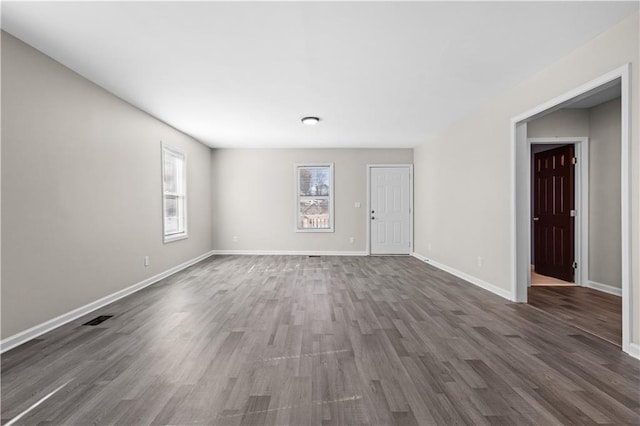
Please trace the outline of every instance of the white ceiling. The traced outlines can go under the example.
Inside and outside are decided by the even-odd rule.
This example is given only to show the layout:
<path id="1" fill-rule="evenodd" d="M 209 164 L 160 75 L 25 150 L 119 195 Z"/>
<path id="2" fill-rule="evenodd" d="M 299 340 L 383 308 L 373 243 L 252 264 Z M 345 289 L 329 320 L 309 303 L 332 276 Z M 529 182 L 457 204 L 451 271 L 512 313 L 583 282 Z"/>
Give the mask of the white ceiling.
<path id="1" fill-rule="evenodd" d="M 102 2 L 2 2 L 2 28 L 132 104 L 213 147 L 414 147 L 479 106 L 580 46 L 638 9 L 638 2 L 448 2 L 256 2 Z M 301 117 L 315 114 L 323 120 L 313 128 L 300 123 Z"/>

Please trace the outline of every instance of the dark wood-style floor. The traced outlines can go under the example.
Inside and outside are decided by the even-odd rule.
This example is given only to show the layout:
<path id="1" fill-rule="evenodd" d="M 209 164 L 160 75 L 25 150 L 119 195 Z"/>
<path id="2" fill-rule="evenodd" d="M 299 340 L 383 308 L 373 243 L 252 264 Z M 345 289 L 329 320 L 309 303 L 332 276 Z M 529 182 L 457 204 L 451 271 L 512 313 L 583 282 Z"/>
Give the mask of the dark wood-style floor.
<path id="1" fill-rule="evenodd" d="M 21 424 L 219 424 L 223 425 L 434 424 L 640 424 L 640 363 L 611 344 L 560 322 L 529 305 L 511 303 L 410 257 L 319 257 L 285 256 L 246 257 L 213 257 L 146 289 L 6 353 L 2 358 L 2 418 L 5 423 L 56 389 L 61 388 L 16 423 Z M 114 317 L 95 327 L 80 325 L 101 314 Z"/>
<path id="2" fill-rule="evenodd" d="M 558 318 L 608 341 L 620 347 L 622 346 L 622 306 L 620 297 L 584 287 L 574 286 L 531 286 L 528 290 L 528 303 L 553 315 Z"/>

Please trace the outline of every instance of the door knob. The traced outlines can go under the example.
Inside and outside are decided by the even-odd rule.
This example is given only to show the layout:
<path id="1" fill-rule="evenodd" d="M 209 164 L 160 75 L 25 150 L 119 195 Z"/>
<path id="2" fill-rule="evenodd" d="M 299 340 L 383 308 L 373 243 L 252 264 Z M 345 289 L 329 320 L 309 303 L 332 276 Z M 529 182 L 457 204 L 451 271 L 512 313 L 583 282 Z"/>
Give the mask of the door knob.
<path id="1" fill-rule="evenodd" d="M 376 212 L 373 210 L 370 212 L 373 214 Z"/>
<path id="2" fill-rule="evenodd" d="M 534 216 L 533 221 L 539 221 L 539 217 L 535 217 Z"/>
<path id="3" fill-rule="evenodd" d="M 374 220 L 375 220 L 375 217 L 372 216 L 371 219 Z"/>

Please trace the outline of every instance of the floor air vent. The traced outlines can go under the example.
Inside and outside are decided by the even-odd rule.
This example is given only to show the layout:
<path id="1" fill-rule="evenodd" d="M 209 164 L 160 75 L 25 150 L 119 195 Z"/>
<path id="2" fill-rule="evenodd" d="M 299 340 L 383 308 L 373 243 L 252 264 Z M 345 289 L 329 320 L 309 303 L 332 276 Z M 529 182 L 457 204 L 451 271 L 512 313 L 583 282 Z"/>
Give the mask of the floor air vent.
<path id="1" fill-rule="evenodd" d="M 84 324 L 82 325 L 95 326 L 103 322 L 112 317 L 114 316 L 112 315 L 101 315 L 103 316 L 99 316 L 91 320 Z"/>
<path id="2" fill-rule="evenodd" d="M 318 255 L 309 255 L 306 257 L 311 258 L 318 258 L 322 256 Z"/>

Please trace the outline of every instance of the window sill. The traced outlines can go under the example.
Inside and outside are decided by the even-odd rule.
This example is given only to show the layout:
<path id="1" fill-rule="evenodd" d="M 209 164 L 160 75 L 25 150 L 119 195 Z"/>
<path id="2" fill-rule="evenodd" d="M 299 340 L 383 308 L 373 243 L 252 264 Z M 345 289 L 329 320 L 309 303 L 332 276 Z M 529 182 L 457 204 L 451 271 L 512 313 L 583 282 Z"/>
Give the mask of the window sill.
<path id="1" fill-rule="evenodd" d="M 180 233 L 182 234 L 178 234 L 167 236 L 165 236 L 163 241 L 165 244 L 168 243 L 180 240 L 186 239 L 188 238 L 188 234 L 186 233 Z"/>
<path id="2" fill-rule="evenodd" d="M 331 228 L 329 229 L 296 229 L 296 232 L 299 233 L 333 233 L 335 229 Z"/>

